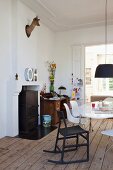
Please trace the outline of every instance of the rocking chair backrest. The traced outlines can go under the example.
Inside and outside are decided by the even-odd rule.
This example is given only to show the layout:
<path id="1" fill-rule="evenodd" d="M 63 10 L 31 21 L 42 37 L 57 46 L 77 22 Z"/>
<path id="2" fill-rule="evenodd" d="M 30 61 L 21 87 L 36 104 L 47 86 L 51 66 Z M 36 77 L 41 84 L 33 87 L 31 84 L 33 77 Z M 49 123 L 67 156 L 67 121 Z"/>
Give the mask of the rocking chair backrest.
<path id="1" fill-rule="evenodd" d="M 59 119 L 59 127 L 61 124 L 61 119 L 63 122 L 66 129 L 67 127 L 67 126 L 65 118 L 64 113 L 63 111 L 57 111 L 57 112 Z"/>

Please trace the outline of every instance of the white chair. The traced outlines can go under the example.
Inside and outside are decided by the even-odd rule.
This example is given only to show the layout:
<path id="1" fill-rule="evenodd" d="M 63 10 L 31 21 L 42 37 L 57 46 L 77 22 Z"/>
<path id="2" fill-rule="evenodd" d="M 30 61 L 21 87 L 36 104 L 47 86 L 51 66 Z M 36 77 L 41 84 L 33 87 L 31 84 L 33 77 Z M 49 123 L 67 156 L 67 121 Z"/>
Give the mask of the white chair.
<path id="1" fill-rule="evenodd" d="M 78 117 L 75 117 L 72 115 L 68 106 L 65 102 L 64 105 L 66 110 L 67 116 L 67 118 L 69 122 L 79 124 L 80 122 L 80 117 L 76 118 Z"/>
<path id="2" fill-rule="evenodd" d="M 113 102 L 113 97 L 108 97 L 103 100 L 104 101 L 106 101 Z"/>
<path id="3" fill-rule="evenodd" d="M 113 109 L 113 98 L 111 97 L 107 97 L 109 98 L 105 98 L 103 101 L 103 106 L 105 106 Z"/>
<path id="4" fill-rule="evenodd" d="M 83 116 L 81 115 L 79 110 L 78 103 L 74 100 L 70 101 L 70 102 L 72 109 L 72 113 L 73 117 L 80 117 L 80 123 L 84 125 L 88 122 L 89 119 L 85 117 L 81 117 Z"/>
<path id="5" fill-rule="evenodd" d="M 75 117 L 80 116 L 78 105 L 78 103 L 77 102 L 72 100 L 71 102 L 70 100 L 70 102 L 72 109 L 72 115 Z"/>
<path id="6" fill-rule="evenodd" d="M 113 137 L 113 129 L 109 129 L 109 130 L 102 131 L 101 133 L 104 135 L 106 135 L 110 137 Z M 113 147 L 113 145 L 111 145 L 106 151 L 106 152 Z"/>

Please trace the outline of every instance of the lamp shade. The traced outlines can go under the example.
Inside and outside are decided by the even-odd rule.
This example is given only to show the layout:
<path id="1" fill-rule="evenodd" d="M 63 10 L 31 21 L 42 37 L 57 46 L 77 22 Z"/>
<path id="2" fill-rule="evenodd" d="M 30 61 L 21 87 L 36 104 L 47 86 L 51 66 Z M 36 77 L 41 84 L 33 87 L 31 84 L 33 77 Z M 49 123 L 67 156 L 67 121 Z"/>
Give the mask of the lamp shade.
<path id="1" fill-rule="evenodd" d="M 61 90 L 65 90 L 67 89 L 63 86 L 61 86 L 57 89 Z"/>
<path id="2" fill-rule="evenodd" d="M 95 78 L 113 78 L 113 64 L 101 64 L 97 66 L 95 74 Z"/>

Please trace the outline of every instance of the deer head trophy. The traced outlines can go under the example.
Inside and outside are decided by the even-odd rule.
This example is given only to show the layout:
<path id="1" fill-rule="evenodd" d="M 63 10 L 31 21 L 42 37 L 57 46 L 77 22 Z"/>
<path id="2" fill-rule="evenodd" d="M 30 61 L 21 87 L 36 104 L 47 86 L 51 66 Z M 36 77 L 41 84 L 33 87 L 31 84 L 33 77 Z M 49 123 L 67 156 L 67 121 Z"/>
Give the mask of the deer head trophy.
<path id="1" fill-rule="evenodd" d="M 41 20 L 37 17 L 35 17 L 32 22 L 31 25 L 26 25 L 25 28 L 26 34 L 28 38 L 30 37 L 31 33 L 35 27 L 36 26 L 40 26 L 39 21 Z"/>

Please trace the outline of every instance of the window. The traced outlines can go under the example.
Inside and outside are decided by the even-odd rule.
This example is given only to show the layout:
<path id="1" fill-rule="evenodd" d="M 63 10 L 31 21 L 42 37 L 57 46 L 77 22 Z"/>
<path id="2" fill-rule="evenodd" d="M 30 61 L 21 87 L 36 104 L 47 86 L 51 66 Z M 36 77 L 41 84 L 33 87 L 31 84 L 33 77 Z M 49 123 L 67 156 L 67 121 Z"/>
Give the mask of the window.
<path id="1" fill-rule="evenodd" d="M 113 44 L 108 44 L 107 47 L 107 52 L 108 54 L 105 58 L 105 45 L 103 45 L 89 46 L 85 48 L 85 97 L 89 102 L 90 100 L 90 96 L 93 95 L 112 95 L 113 93 L 113 78 L 94 78 L 95 74 L 95 72 L 97 65 L 102 64 L 113 64 Z"/>

